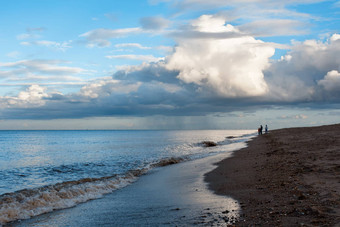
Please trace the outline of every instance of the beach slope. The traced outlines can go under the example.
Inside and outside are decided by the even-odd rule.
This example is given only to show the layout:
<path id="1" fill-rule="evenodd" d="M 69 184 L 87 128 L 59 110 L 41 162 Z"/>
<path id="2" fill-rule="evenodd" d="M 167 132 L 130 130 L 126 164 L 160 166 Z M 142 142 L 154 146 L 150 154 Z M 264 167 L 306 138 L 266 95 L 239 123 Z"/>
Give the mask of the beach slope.
<path id="1" fill-rule="evenodd" d="M 240 202 L 242 210 L 241 218 L 236 225 L 241 226 L 339 226 L 340 220 L 340 125 L 335 125 L 316 127 L 279 129 L 257 137 L 248 143 L 248 147 L 235 152 L 234 156 L 217 163 L 218 167 L 205 175 L 205 180 L 209 183 L 209 187 L 217 194 L 231 196 Z"/>
<path id="2" fill-rule="evenodd" d="M 100 199 L 93 200 L 68 209 L 59 210 L 32 218 L 11 223 L 7 226 L 83 226 L 87 227 L 98 226 L 226 226 L 233 223 L 239 212 L 239 204 L 234 200 L 226 196 L 217 195 L 213 193 L 208 189 L 203 177 L 206 172 L 216 168 L 213 164 L 229 157 L 230 153 L 223 153 L 221 154 L 152 170 L 151 172 L 141 177 L 134 183 L 122 189 L 113 192 Z M 246 144 L 238 144 L 239 149 Z"/>

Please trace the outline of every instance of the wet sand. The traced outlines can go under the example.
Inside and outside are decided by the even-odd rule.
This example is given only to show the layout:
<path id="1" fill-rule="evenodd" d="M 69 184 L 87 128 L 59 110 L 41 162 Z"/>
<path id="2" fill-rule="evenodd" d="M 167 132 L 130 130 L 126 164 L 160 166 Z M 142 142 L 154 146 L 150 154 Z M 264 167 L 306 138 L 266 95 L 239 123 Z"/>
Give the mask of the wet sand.
<path id="1" fill-rule="evenodd" d="M 209 183 L 209 187 L 217 194 L 230 196 L 240 202 L 242 211 L 241 216 L 235 226 L 340 226 L 340 124 L 335 125 L 316 127 L 283 129 L 271 131 L 267 134 L 257 137 L 248 143 L 248 147 L 235 152 L 234 156 L 217 163 L 218 167 L 205 175 L 205 180 Z"/>
<path id="2" fill-rule="evenodd" d="M 9 226 L 117 226 L 226 226 L 233 223 L 238 216 L 240 208 L 238 202 L 227 196 L 217 195 L 208 189 L 207 183 L 204 180 L 204 174 L 212 170 L 216 167 L 214 163 L 219 162 L 230 156 L 230 152 L 229 152 L 205 158 L 160 168 L 140 177 L 136 182 L 124 188 L 107 195 L 100 199 L 90 201 L 76 206 L 72 208 L 56 211 L 29 219 L 10 223 Z M 235 145 L 232 149 L 240 149 L 246 145 L 241 143 Z"/>

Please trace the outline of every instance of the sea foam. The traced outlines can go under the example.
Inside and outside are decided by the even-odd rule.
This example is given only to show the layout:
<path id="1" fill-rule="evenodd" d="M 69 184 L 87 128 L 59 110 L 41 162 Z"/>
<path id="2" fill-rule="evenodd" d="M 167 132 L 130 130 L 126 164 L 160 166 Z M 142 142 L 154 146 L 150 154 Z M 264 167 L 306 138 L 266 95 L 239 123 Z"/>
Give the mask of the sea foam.
<path id="1" fill-rule="evenodd" d="M 17 220 L 26 219 L 55 210 L 69 208 L 90 200 L 99 198 L 106 194 L 113 192 L 114 190 L 122 188 L 134 182 L 138 177 L 147 172 L 149 168 L 141 168 L 143 169 L 132 170 L 121 176 L 115 175 L 107 177 L 95 178 L 86 178 L 75 181 L 69 181 L 32 189 L 26 189 L 11 193 L 4 194 L 0 196 L 0 224 L 3 224 Z M 184 158 L 171 157 L 162 159 L 150 165 L 150 168 L 166 166 L 179 163 L 185 160 Z"/>
<path id="2" fill-rule="evenodd" d="M 145 169 L 144 169 L 130 171 L 122 176 L 114 176 L 98 178 L 88 178 L 75 181 L 70 181 L 42 187 L 38 188 L 21 190 L 16 192 L 4 194 L 0 196 L 0 224 L 3 224 L 20 219 L 25 219 L 55 210 L 72 207 L 80 203 L 99 198 L 106 194 L 123 187 L 135 181 L 137 177 L 143 174 L 148 170 Z"/>

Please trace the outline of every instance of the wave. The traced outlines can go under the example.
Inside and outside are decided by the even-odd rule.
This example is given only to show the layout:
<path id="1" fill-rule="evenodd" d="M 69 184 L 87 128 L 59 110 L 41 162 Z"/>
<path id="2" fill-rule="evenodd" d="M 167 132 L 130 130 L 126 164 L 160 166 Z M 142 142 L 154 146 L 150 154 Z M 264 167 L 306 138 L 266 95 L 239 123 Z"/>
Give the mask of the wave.
<path id="1" fill-rule="evenodd" d="M 246 134 L 239 136 L 229 136 L 225 137 L 225 139 L 221 141 L 216 142 L 207 140 L 208 141 L 203 141 L 197 144 L 194 144 L 194 146 L 199 146 L 208 148 L 209 147 L 213 147 L 223 145 L 227 145 L 232 143 L 236 143 L 243 142 L 248 140 L 252 137 L 256 135 L 255 133 L 249 133 L 251 134 Z"/>
<path id="2" fill-rule="evenodd" d="M 115 175 L 107 177 L 95 178 L 87 178 L 75 181 L 64 182 L 38 188 L 21 190 L 16 192 L 4 194 L 0 196 L 0 225 L 20 219 L 27 219 L 31 217 L 50 212 L 54 210 L 62 209 L 72 207 L 80 203 L 99 198 L 106 194 L 123 187 L 135 181 L 140 176 L 148 170 L 145 167 L 144 169 L 134 170 L 128 172 L 122 176 Z"/>
<path id="3" fill-rule="evenodd" d="M 124 187 L 132 183 L 140 176 L 146 173 L 151 168 L 162 167 L 186 161 L 196 157 L 194 156 L 186 156 L 182 157 L 172 157 L 164 158 L 148 165 L 147 167 L 135 170 L 128 171 L 126 174 L 95 178 L 86 178 L 73 181 L 69 181 L 31 189 L 26 189 L 6 194 L 0 195 L 0 226 L 7 223 L 22 219 L 27 219 L 42 214 L 50 212 L 55 210 L 69 208 L 90 200 L 99 198 L 106 194 L 110 193 L 117 189 Z M 247 140 L 254 134 L 249 134 L 241 136 L 228 137 L 223 141 L 216 142 L 210 141 L 203 141 L 200 143 L 192 144 L 193 147 L 207 147 L 211 144 L 215 146 L 226 145 Z M 66 171 L 64 168 L 59 167 L 52 170 L 57 172 Z M 197 158 L 203 157 L 198 154 Z M 67 168 L 67 172 L 71 171 Z"/>
<path id="4" fill-rule="evenodd" d="M 175 164 L 182 162 L 188 159 L 184 158 L 178 157 L 172 157 L 170 158 L 166 158 L 162 159 L 159 161 L 155 163 L 151 164 L 151 167 L 162 167 Z"/>
<path id="5" fill-rule="evenodd" d="M 144 168 L 142 169 L 132 170 L 123 175 L 116 175 L 98 178 L 86 178 L 74 181 L 69 181 L 32 189 L 26 189 L 7 194 L 0 195 L 0 226 L 7 223 L 22 219 L 27 219 L 42 214 L 50 212 L 55 210 L 69 208 L 75 206 L 80 203 L 99 198 L 106 194 L 110 193 L 117 189 L 124 187 L 132 183 L 140 176 L 146 173 L 149 168 Z M 176 157 L 171 157 L 162 159 L 150 165 L 151 168 L 168 166 L 169 165 L 176 164 L 187 160 L 186 158 Z"/>
<path id="6" fill-rule="evenodd" d="M 150 165 L 149 168 L 145 168 L 129 171 L 123 175 L 115 175 L 98 178 L 86 178 L 78 180 L 64 182 L 32 189 L 26 189 L 7 194 L 0 195 L 0 226 L 7 223 L 22 219 L 26 219 L 56 210 L 68 208 L 75 206 L 80 203 L 99 198 L 106 194 L 110 193 L 117 189 L 124 187 L 132 183 L 140 176 L 146 173 L 150 168 L 161 167 L 179 163 L 187 160 L 186 158 L 176 157 L 171 157 L 162 159 Z"/>
<path id="7" fill-rule="evenodd" d="M 217 143 L 216 143 L 212 141 L 204 141 L 200 143 L 205 147 L 210 147 L 217 146 Z"/>

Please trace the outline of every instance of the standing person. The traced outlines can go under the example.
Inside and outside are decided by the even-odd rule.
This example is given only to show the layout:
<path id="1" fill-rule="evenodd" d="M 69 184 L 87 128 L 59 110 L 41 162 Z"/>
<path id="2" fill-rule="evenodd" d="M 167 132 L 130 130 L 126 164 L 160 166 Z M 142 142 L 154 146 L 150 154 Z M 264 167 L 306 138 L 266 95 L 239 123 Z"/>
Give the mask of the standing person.
<path id="1" fill-rule="evenodd" d="M 268 126 L 266 124 L 265 129 L 265 133 L 268 133 Z"/>
<path id="2" fill-rule="evenodd" d="M 260 129 L 260 135 L 262 135 L 263 127 L 261 124 Z"/>

